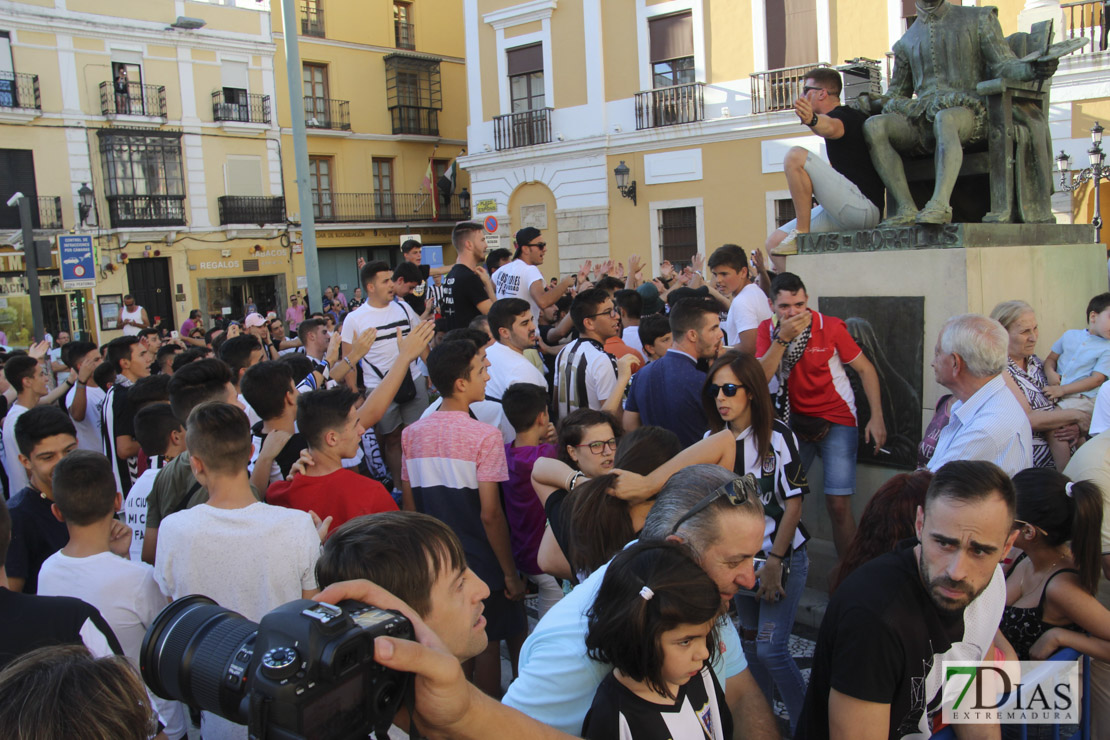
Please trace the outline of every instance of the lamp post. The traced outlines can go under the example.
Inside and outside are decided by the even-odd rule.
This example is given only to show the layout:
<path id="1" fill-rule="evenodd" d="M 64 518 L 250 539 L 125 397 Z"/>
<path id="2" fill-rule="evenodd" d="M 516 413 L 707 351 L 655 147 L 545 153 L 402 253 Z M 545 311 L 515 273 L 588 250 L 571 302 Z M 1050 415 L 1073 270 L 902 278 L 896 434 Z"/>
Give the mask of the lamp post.
<path id="1" fill-rule="evenodd" d="M 1090 166 L 1074 175 L 1068 176 L 1071 169 L 1071 157 L 1062 150 L 1056 158 L 1057 167 L 1060 174 L 1060 188 L 1067 192 L 1072 192 L 1088 181 L 1093 181 L 1094 193 L 1094 212 L 1091 222 L 1095 229 L 1095 242 L 1101 241 L 1100 234 L 1102 223 L 1100 205 L 1100 184 L 1103 179 L 1110 180 L 1110 174 L 1103 165 L 1104 159 L 1104 153 L 1101 146 L 1102 136 L 1104 129 L 1097 121 L 1091 130 L 1092 147 L 1088 151 Z"/>
<path id="2" fill-rule="evenodd" d="M 619 191 L 623 197 L 632 199 L 635 206 L 636 204 L 636 181 L 629 182 L 630 170 L 622 159 L 619 164 L 614 170 L 614 174 L 617 186 Z"/>
<path id="3" fill-rule="evenodd" d="M 31 205 L 31 200 L 20 192 L 16 192 L 7 202 L 8 207 L 18 207 L 22 233 L 22 243 L 24 254 L 25 272 L 32 317 L 32 344 L 44 338 L 44 327 L 38 273 L 38 257 L 34 241 Z"/>
<path id="4" fill-rule="evenodd" d="M 80 226 L 84 227 L 94 207 L 94 193 L 87 183 L 83 182 L 77 193 L 79 197 L 79 203 L 78 207 L 79 211 Z"/>
<path id="5" fill-rule="evenodd" d="M 463 187 L 458 195 L 458 200 L 461 212 L 464 219 L 468 219 L 470 217 L 471 195 L 466 187 Z"/>

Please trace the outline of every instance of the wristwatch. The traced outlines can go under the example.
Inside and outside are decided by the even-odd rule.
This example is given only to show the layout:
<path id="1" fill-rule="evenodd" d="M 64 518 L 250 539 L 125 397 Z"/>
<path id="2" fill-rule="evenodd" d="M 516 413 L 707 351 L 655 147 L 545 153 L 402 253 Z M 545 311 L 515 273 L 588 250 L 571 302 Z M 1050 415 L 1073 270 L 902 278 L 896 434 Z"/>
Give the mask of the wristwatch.
<path id="1" fill-rule="evenodd" d="M 815 111 L 812 118 L 809 122 L 805 124 L 808 127 L 813 127 L 817 125 L 818 121 L 818 115 Z"/>

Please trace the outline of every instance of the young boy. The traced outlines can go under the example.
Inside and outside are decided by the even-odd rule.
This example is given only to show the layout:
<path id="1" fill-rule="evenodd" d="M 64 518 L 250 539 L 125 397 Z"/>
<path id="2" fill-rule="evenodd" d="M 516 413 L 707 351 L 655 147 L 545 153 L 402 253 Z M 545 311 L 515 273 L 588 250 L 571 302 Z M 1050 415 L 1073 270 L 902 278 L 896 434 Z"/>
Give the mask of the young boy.
<path id="1" fill-rule="evenodd" d="M 115 489 L 111 463 L 102 454 L 78 449 L 57 464 L 52 477 L 54 496 L 53 513 L 68 528 L 69 542 L 45 561 L 39 575 L 39 593 L 43 595 L 66 596 L 78 598 L 94 606 L 109 623 L 129 661 L 138 669 L 140 648 L 146 630 L 166 604 L 153 575 L 153 568 L 135 558 L 129 561 L 124 557 L 126 538 L 113 540 L 113 528 L 122 497 Z M 183 708 L 179 703 L 154 698 L 154 704 L 168 737 L 175 740 L 184 736 L 187 730 Z M 139 414 L 154 410 L 151 406 Z M 140 419 L 136 419 L 137 433 Z"/>
<path id="2" fill-rule="evenodd" d="M 1044 394 L 1063 408 L 1083 410 L 1090 415 L 1093 411 L 1095 398 L 1099 388 L 1110 376 L 1110 293 L 1103 293 L 1091 299 L 1087 308 L 1088 325 L 1086 329 L 1067 330 L 1052 346 L 1052 350 L 1044 362 L 1044 370 L 1047 381 Z"/>
<path id="3" fill-rule="evenodd" d="M 536 460 L 541 457 L 557 458 L 557 446 L 540 441 L 548 435 L 551 427 L 548 411 L 548 398 L 544 388 L 524 383 L 515 383 L 503 393 L 502 404 L 506 416 L 517 432 L 514 441 L 505 446 L 509 478 L 502 486 L 513 554 L 517 566 L 539 589 L 538 613 L 540 618 L 563 597 L 562 590 L 554 577 L 544 573 L 536 561 L 546 522 L 546 514 L 531 484 L 531 473 Z"/>
<path id="4" fill-rule="evenodd" d="M 288 477 L 302 450 L 308 447 L 307 440 L 296 428 L 297 397 L 291 365 L 284 361 L 264 361 L 247 369 L 242 378 L 240 386 L 243 397 L 262 419 L 251 427 L 253 450 L 249 467 L 252 485 L 259 491 L 266 491 L 269 486 Z M 297 356 L 303 360 L 308 359 L 301 355 Z"/>
<path id="5" fill-rule="evenodd" d="M 305 438 L 314 463 L 291 480 L 274 482 L 267 490 L 266 500 L 274 505 L 315 512 L 320 517 L 331 520 L 331 527 L 336 528 L 354 517 L 385 511 L 396 511 L 398 507 L 382 484 L 343 466 L 343 460 L 352 458 L 358 450 L 365 429 L 359 421 L 358 394 L 343 386 L 298 395 L 296 421 Z"/>
<path id="6" fill-rule="evenodd" d="M 755 353 L 757 328 L 762 321 L 771 318 L 771 312 L 767 296 L 761 288 L 750 281 L 747 256 L 742 248 L 736 245 L 726 244 L 713 252 L 708 261 L 708 265 L 716 281 L 717 290 L 725 297 L 731 298 L 727 318 L 722 325 L 726 335 L 726 344 L 749 354 Z"/>
<path id="7" fill-rule="evenodd" d="M 662 357 L 672 345 L 672 334 L 668 317 L 665 313 L 655 313 L 642 318 L 638 328 L 639 337 L 643 346 L 645 357 L 649 363 Z"/>
<path id="8" fill-rule="evenodd" d="M 147 501 L 156 477 L 163 467 L 186 449 L 184 425 L 174 415 L 169 403 L 154 403 L 143 408 L 136 414 L 134 425 L 135 436 L 143 451 L 150 461 L 150 467 L 142 473 L 133 486 L 124 504 L 125 521 L 132 531 L 130 559 L 140 562 L 146 528 Z"/>
<path id="9" fill-rule="evenodd" d="M 524 587 L 514 563 L 508 528 L 501 505 L 499 483 L 508 479 L 504 445 L 499 430 L 470 417 L 470 404 L 484 399 L 488 373 L 484 353 L 469 339 L 442 342 L 428 355 L 429 376 L 444 400 L 440 410 L 406 427 L 402 434 L 402 480 L 404 509 L 424 512 L 446 523 L 458 535 L 471 568 L 490 588 L 490 596 L 485 600 L 486 632 L 490 644 L 467 668 L 477 686 L 496 699 L 500 695 L 500 640 L 507 640 L 514 672 L 527 625 L 523 605 Z"/>
<path id="10" fill-rule="evenodd" d="M 15 438 L 19 455 L 18 459 L 28 478 L 28 485 L 11 496 L 10 511 L 12 523 L 12 538 L 7 557 L 8 589 L 33 594 L 37 592 L 38 576 L 42 563 L 68 542 L 68 533 L 64 524 L 55 518 L 51 510 L 53 499 L 51 475 L 58 461 L 78 448 L 75 429 L 69 417 L 55 406 L 36 406 L 20 416 L 15 426 Z"/>
<path id="11" fill-rule="evenodd" d="M 3 420 L 3 428 L 2 435 L 4 456 L 3 461 L 9 482 L 9 491 L 12 495 L 28 485 L 28 478 L 23 466 L 20 462 L 20 449 L 15 437 L 15 425 L 20 416 L 38 405 L 40 399 L 48 393 L 46 368 L 38 359 L 25 355 L 19 355 L 8 359 L 4 366 L 5 378 L 17 395 Z"/>
<path id="12" fill-rule="evenodd" d="M 249 422 L 243 410 L 228 403 L 208 402 L 193 408 L 186 425 L 186 442 L 191 470 L 208 494 L 208 501 L 168 516 L 159 525 L 156 544 L 155 578 L 163 594 L 172 600 L 200 593 L 255 622 L 271 610 L 291 600 L 312 597 L 317 591 L 314 571 L 321 541 L 310 514 L 258 502 L 251 491 L 247 470 L 251 449 Z M 248 737 L 246 728 L 205 712 L 202 716 L 202 734 L 207 740 Z"/>

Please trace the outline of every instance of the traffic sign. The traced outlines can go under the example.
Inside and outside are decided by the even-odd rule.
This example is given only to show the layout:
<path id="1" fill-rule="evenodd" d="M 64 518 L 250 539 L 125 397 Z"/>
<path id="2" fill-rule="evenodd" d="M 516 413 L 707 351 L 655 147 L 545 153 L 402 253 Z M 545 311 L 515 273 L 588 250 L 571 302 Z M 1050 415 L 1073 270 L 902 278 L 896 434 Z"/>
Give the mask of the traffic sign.
<path id="1" fill-rule="evenodd" d="M 93 250 L 92 237 L 88 235 L 58 235 L 59 258 L 64 289 L 96 287 L 95 261 Z"/>
<path id="2" fill-rule="evenodd" d="M 487 217 L 484 222 L 484 226 L 487 232 L 494 233 L 498 232 L 499 225 L 498 221 L 496 217 L 491 215 Z"/>

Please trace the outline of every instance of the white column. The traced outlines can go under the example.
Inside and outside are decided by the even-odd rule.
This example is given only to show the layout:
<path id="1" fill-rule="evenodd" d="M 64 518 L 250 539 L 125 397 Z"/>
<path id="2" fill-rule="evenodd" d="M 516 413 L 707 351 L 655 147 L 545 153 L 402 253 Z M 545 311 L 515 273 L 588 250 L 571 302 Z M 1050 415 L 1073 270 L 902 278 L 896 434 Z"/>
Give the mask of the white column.
<path id="1" fill-rule="evenodd" d="M 1064 12 L 1061 7 L 1060 0 L 1026 0 L 1025 6 L 1018 14 L 1018 31 L 1029 32 L 1034 24 L 1046 20 L 1054 20 L 1054 40 L 1058 41 L 1065 38 L 1066 30 Z"/>

